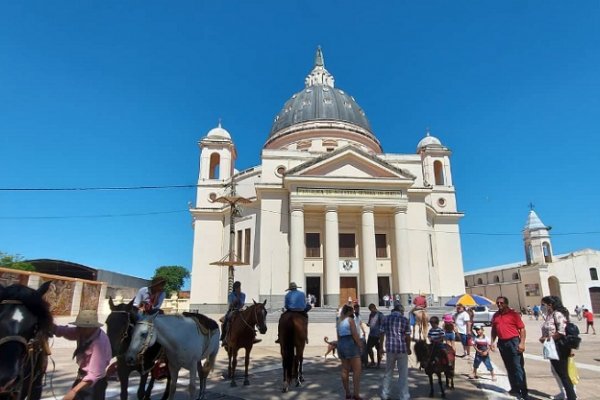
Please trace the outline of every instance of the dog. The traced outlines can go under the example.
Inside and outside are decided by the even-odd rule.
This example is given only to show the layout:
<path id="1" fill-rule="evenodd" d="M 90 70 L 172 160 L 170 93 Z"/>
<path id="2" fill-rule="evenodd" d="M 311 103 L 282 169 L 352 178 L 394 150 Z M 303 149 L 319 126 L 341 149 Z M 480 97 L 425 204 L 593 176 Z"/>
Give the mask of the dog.
<path id="1" fill-rule="evenodd" d="M 326 337 L 325 335 L 324 340 L 327 345 L 327 351 L 324 356 L 325 361 L 326 360 L 328 355 L 331 353 L 335 359 L 336 358 L 337 358 L 336 354 L 337 344 L 339 342 L 335 341 L 329 341 L 327 335 Z"/>

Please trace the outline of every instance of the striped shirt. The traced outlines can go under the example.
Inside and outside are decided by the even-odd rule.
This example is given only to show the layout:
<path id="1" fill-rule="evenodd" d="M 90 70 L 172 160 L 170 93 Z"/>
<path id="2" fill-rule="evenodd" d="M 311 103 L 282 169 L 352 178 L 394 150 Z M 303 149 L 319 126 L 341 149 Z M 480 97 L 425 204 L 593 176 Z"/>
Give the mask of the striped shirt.
<path id="1" fill-rule="evenodd" d="M 432 328 L 428 333 L 428 337 L 431 343 L 440 343 L 444 340 L 445 336 L 445 333 L 443 329 L 439 327 L 435 327 L 437 328 Z"/>
<path id="2" fill-rule="evenodd" d="M 385 339 L 386 351 L 389 353 L 407 353 L 406 336 L 411 334 L 410 327 L 408 319 L 399 312 L 393 311 L 390 315 L 385 318 L 381 327 L 385 335 Z"/>

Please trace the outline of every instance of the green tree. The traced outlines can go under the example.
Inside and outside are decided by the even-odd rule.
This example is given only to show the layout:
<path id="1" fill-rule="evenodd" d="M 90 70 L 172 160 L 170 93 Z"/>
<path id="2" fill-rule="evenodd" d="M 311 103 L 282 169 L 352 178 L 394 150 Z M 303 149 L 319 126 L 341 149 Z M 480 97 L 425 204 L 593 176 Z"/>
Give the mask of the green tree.
<path id="1" fill-rule="evenodd" d="M 165 287 L 165 291 L 168 297 L 174 292 L 179 292 L 183 286 L 186 279 L 190 278 L 190 273 L 185 267 L 181 266 L 159 266 L 155 271 L 153 278 L 157 277 L 161 277 L 165 278 L 167 282 Z"/>
<path id="2" fill-rule="evenodd" d="M 0 267 L 8 268 L 12 269 L 28 271 L 35 271 L 35 267 L 30 263 L 23 261 L 23 257 L 19 255 L 11 255 L 0 251 Z"/>

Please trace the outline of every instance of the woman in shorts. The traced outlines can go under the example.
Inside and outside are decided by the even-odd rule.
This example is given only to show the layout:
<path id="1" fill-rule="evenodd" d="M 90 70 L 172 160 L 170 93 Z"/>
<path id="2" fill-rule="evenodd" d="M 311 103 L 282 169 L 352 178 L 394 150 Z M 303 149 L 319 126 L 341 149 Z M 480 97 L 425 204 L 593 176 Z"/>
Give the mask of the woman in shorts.
<path id="1" fill-rule="evenodd" d="M 360 390 L 361 361 L 361 355 L 363 351 L 363 344 L 360 338 L 354 319 L 354 311 L 353 306 L 345 305 L 341 311 L 337 327 L 338 345 L 337 347 L 338 355 L 342 362 L 341 377 L 346 399 L 353 399 L 360 400 L 362 399 L 359 394 Z M 353 394 L 350 394 L 349 385 L 349 378 L 351 369 L 353 373 Z"/>

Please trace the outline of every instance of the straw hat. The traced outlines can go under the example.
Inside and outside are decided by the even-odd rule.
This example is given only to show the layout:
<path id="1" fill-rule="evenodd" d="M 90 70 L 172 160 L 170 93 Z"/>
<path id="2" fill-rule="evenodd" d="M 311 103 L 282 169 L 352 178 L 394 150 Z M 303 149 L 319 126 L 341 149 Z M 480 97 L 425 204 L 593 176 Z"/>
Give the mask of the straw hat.
<path id="1" fill-rule="evenodd" d="M 73 325 L 77 327 L 88 328 L 97 328 L 103 326 L 103 324 L 98 322 L 98 315 L 96 310 L 81 310 L 77 316 L 75 321 L 69 324 Z"/>
<path id="2" fill-rule="evenodd" d="M 288 289 L 286 289 L 286 291 L 295 290 L 302 287 L 296 286 L 298 285 L 294 282 L 290 282 Z"/>

